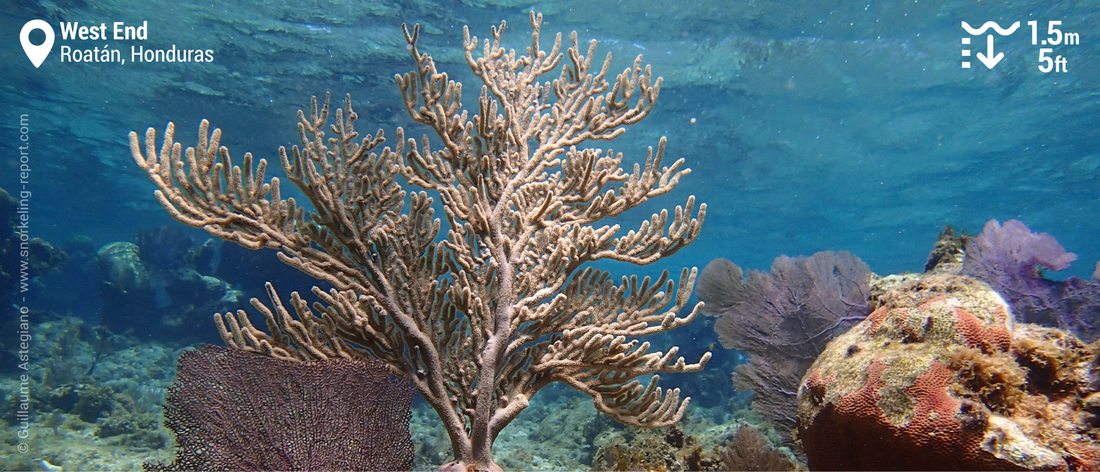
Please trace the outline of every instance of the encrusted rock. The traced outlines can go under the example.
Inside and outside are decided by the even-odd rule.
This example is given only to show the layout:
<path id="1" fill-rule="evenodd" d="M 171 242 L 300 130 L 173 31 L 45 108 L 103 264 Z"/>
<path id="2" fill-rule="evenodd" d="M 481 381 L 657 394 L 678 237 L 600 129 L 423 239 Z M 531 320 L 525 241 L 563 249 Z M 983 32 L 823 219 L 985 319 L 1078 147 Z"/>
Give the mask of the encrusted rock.
<path id="1" fill-rule="evenodd" d="M 846 470 L 861 469 L 901 469 L 1094 470 L 1100 463 L 1095 412 L 1088 412 L 1084 400 L 1095 393 L 1095 385 L 1090 386 L 1091 366 L 1098 354 L 1098 343 L 1090 346 L 1059 330 L 1024 324 L 1014 326 L 1010 310 L 998 294 L 981 281 L 964 276 L 936 273 L 892 282 L 889 287 L 873 290 L 875 311 L 861 323 L 832 341 L 807 372 L 799 389 L 799 437 L 812 469 Z"/>

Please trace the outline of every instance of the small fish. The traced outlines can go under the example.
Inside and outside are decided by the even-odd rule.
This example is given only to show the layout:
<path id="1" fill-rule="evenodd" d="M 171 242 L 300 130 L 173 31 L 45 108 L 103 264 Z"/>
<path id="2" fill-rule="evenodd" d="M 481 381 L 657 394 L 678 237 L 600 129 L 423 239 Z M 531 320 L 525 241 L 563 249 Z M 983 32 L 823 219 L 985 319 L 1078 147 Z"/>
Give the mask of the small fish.
<path id="1" fill-rule="evenodd" d="M 55 472 L 63 472 L 63 467 L 51 463 L 45 459 L 40 459 L 38 462 L 44 471 Z"/>

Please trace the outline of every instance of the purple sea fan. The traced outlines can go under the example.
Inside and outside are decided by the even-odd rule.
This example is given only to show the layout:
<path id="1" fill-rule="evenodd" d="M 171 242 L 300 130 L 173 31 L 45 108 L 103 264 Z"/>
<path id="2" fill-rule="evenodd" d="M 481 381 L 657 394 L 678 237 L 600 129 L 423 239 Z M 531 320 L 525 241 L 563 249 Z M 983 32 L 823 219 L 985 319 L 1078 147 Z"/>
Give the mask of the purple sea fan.
<path id="1" fill-rule="evenodd" d="M 1040 269 L 1060 271 L 1067 268 L 1077 258 L 1076 254 L 1068 252 L 1048 233 L 1034 233 L 1024 224 L 1017 220 L 1008 220 L 1002 225 L 996 220 L 990 220 L 985 225 L 981 234 L 969 241 L 966 247 L 966 258 L 963 271 L 971 273 L 995 275 L 1004 280 L 1018 279 L 1031 281 L 1042 276 Z"/>
<path id="2" fill-rule="evenodd" d="M 830 340 L 866 317 L 870 310 L 868 299 L 870 272 L 868 266 L 857 257 L 847 252 L 820 252 L 808 257 L 791 258 L 783 255 L 773 261 L 771 273 L 752 271 L 745 277 L 741 268 L 726 259 L 715 259 L 704 269 L 698 284 L 698 298 L 706 303 L 704 314 L 717 317 L 715 328 L 722 346 L 743 351 L 749 355 L 749 360 L 735 369 L 733 379 L 735 388 L 753 390 L 753 407 L 774 423 L 781 431 L 788 432 L 795 427 L 797 416 L 796 396 L 801 377 Z"/>
<path id="3" fill-rule="evenodd" d="M 1050 326 L 1069 331 L 1088 343 L 1098 337 L 1097 321 L 1100 317 L 1100 282 L 1094 273 L 1093 281 L 1072 277 L 1064 281 L 1050 280 L 1044 276 L 1044 271 L 1058 271 L 1066 269 L 1076 259 L 1076 255 L 1065 250 L 1050 234 L 1034 233 L 1020 221 L 1010 220 L 1001 225 L 997 220 L 990 220 L 984 227 L 982 233 L 967 242 L 962 273 L 979 279 L 987 283 L 1002 296 L 1011 307 L 1016 321 Z"/>

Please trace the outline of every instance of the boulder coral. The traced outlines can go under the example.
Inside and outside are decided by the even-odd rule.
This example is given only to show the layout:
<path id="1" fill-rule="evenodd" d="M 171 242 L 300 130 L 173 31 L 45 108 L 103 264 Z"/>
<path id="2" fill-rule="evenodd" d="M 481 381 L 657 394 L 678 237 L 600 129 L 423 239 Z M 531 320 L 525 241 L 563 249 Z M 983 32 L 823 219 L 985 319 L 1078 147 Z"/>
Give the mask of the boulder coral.
<path id="1" fill-rule="evenodd" d="M 1061 330 L 1014 322 L 1011 311 L 1001 297 L 986 284 L 971 277 L 941 273 L 919 275 L 885 277 L 874 282 L 871 298 L 875 310 L 862 322 L 832 341 L 809 369 L 800 386 L 798 396 L 798 434 L 811 469 L 845 470 L 896 469 L 1096 470 L 1100 465 L 1096 383 L 1100 343 L 1086 344 Z"/>

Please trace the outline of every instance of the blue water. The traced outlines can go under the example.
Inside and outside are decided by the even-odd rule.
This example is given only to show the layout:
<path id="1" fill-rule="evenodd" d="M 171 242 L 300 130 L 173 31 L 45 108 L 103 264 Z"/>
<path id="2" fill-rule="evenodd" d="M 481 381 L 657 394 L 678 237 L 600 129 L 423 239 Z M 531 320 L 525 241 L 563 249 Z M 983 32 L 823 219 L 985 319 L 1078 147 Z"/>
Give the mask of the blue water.
<path id="1" fill-rule="evenodd" d="M 1076 274 L 1087 274 L 1100 255 L 1095 215 L 1100 207 L 1097 153 L 1097 45 L 1090 37 L 1098 11 L 1084 4 L 1052 6 L 1027 1 L 974 6 L 955 2 L 853 2 L 843 8 L 769 1 L 736 7 L 715 1 L 663 13 L 664 2 L 606 2 L 596 16 L 580 2 L 557 2 L 544 11 L 547 32 L 577 30 L 582 38 L 595 38 L 622 63 L 641 53 L 666 80 L 656 111 L 615 145 L 637 157 L 662 134 L 670 137 L 669 153 L 685 157 L 696 172 L 674 195 L 654 204 L 667 206 L 689 192 L 711 206 L 702 238 L 675 262 L 698 265 L 719 254 L 760 268 L 777 254 L 807 254 L 824 249 L 849 248 L 882 273 L 917 269 L 940 227 L 949 224 L 977 232 L 985 220 L 1016 218 L 1053 235 L 1082 257 Z M 456 78 L 469 77 L 460 60 L 461 24 L 482 35 L 501 18 L 510 20 L 515 45 L 525 44 L 527 6 L 472 8 L 419 4 L 366 7 L 344 4 L 315 12 L 274 4 L 255 12 L 170 3 L 154 7 L 65 9 L 23 5 L 7 9 L 5 31 L 15 31 L 28 16 L 62 20 L 150 22 L 150 46 L 178 45 L 216 50 L 214 64 L 107 65 L 48 62 L 39 70 L 29 67 L 15 41 L 5 41 L 0 53 L 9 66 L 2 96 L 11 113 L 31 113 L 38 152 L 34 165 L 36 235 L 56 239 L 83 233 L 102 243 L 130 238 L 135 227 L 170 222 L 149 196 L 151 188 L 130 160 L 125 134 L 173 120 L 187 137 L 202 116 L 224 129 L 226 145 L 272 158 L 276 147 L 294 141 L 294 113 L 315 93 L 354 94 L 364 127 L 392 128 L 407 122 L 391 77 L 409 66 L 398 25 L 416 21 L 424 25 L 424 47 Z M 1081 32 L 1083 45 L 1058 49 L 1071 59 L 1069 73 L 1044 75 L 1038 71 L 1026 25 L 1003 45 L 1006 58 L 995 70 L 959 68 L 960 21 L 1049 19 L 1063 19 L 1066 30 Z M 4 159 L 3 185 L 11 189 L 15 160 Z M 4 155 L 12 155 L 10 138 L 5 140 Z M 15 117 L 3 124 L 12 133 Z M 467 86 L 468 101 L 477 89 Z"/>
<path id="2" fill-rule="evenodd" d="M 919 271 L 940 230 L 948 224 L 976 234 L 987 219 L 1020 219 L 1036 231 L 1050 233 L 1080 258 L 1063 276 L 1091 276 L 1100 251 L 1100 21 L 1100 2 L 999 2 L 907 1 L 903 2 L 719 1 L 573 1 L 537 5 L 544 14 L 544 46 L 556 31 L 577 31 L 581 40 L 598 39 L 601 51 L 615 54 L 615 71 L 641 54 L 665 80 L 653 114 L 610 145 L 636 162 L 665 135 L 670 159 L 684 157 L 693 172 L 672 194 L 649 202 L 620 220 L 626 224 L 681 203 L 691 194 L 708 205 L 705 227 L 695 244 L 651 267 L 618 270 L 652 274 L 726 257 L 745 267 L 766 269 L 774 257 L 843 249 L 857 254 L 878 274 Z M 440 68 L 466 84 L 465 103 L 474 105 L 478 88 L 461 55 L 462 25 L 481 38 L 502 19 L 508 20 L 507 42 L 520 49 L 528 44 L 527 1 L 343 2 L 321 7 L 279 1 L 245 7 L 177 2 L 6 2 L 0 17 L 0 62 L 5 66 L 0 90 L 0 186 L 15 194 L 19 187 L 19 115 L 29 116 L 31 234 L 59 245 L 80 236 L 94 249 L 114 241 L 134 241 L 138 230 L 175 224 L 152 198 L 153 187 L 130 158 L 127 133 L 176 122 L 178 141 L 193 143 L 197 123 L 204 117 L 223 130 L 223 141 L 238 157 L 246 151 L 277 160 L 277 146 L 297 143 L 296 113 L 315 94 L 353 94 L 362 133 L 409 125 L 392 75 L 407 71 L 411 64 L 401 32 L 401 23 L 421 23 L 422 50 L 434 56 Z M 212 49 L 215 57 L 211 64 L 76 64 L 59 62 L 57 50 L 38 70 L 31 66 L 15 38 L 30 18 L 58 21 L 149 23 L 147 47 Z M 94 268 L 68 269 L 30 296 L 33 303 L 95 322 L 100 315 Z M 1019 31 L 996 42 L 1005 59 L 993 69 L 959 67 L 963 22 L 1023 22 Z M 1054 47 L 1068 62 L 1067 73 L 1040 73 L 1037 46 L 1031 45 L 1028 21 L 1062 20 L 1063 31 L 1080 33 L 1081 45 Z M 61 40 L 57 42 L 91 49 L 105 42 Z M 695 329 L 696 348 L 706 346 L 709 329 Z M 127 53 L 131 43 L 107 41 Z M 205 233 L 186 230 L 199 243 Z"/>

